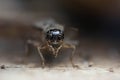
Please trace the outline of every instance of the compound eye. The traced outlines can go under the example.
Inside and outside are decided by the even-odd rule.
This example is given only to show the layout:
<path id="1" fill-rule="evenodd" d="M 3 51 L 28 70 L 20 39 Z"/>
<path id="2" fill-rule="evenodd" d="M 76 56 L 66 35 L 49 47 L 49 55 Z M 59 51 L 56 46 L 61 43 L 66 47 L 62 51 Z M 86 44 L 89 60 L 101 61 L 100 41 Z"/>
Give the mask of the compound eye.
<path id="1" fill-rule="evenodd" d="M 52 35 L 48 34 L 46 36 L 47 41 L 48 40 L 52 40 L 53 39 Z"/>
<path id="2" fill-rule="evenodd" d="M 52 41 L 53 42 L 54 41 L 58 41 L 63 40 L 64 36 L 63 32 L 62 32 L 59 30 L 58 30 L 54 29 L 56 30 L 51 30 L 47 32 L 46 39 Z"/>
<path id="3" fill-rule="evenodd" d="M 63 40 L 64 39 L 64 35 L 62 34 L 58 36 L 58 40 Z"/>

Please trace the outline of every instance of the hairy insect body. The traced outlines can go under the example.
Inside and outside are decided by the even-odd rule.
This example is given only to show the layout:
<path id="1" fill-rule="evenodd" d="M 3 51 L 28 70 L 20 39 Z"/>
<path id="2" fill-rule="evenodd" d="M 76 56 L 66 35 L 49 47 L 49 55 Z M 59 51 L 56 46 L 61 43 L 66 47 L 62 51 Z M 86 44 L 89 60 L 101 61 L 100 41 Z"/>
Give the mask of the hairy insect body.
<path id="1" fill-rule="evenodd" d="M 43 28 L 45 39 L 46 44 L 41 46 L 40 45 L 36 46 L 39 54 L 41 58 L 42 62 L 42 65 L 44 68 L 45 64 L 45 59 L 43 55 L 44 53 L 41 52 L 42 48 L 43 50 L 46 49 L 48 50 L 53 53 L 51 54 L 56 58 L 58 55 L 61 48 L 69 48 L 73 49 L 72 54 L 70 57 L 70 61 L 71 61 L 73 67 L 76 67 L 76 65 L 74 65 L 73 60 L 73 56 L 75 52 L 76 47 L 73 45 L 64 43 L 64 27 L 61 25 L 60 25 L 53 21 L 47 20 L 49 21 L 42 22 L 38 22 L 40 23 L 36 24 L 37 27 L 42 28 Z M 31 43 L 28 43 L 34 45 L 35 43 L 36 42 L 31 40 Z M 41 26 L 43 27 L 40 27 Z"/>

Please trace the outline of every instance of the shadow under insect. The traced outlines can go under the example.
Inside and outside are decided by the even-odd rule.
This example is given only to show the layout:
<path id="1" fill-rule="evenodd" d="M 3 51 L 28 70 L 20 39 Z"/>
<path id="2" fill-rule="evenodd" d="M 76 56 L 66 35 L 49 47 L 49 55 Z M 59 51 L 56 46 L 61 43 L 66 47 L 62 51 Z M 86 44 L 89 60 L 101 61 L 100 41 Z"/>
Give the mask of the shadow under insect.
<path id="1" fill-rule="evenodd" d="M 66 66 L 67 63 L 69 63 L 70 58 L 72 54 L 71 51 L 73 50 L 68 49 L 64 49 L 62 48 L 59 52 L 57 57 L 56 57 L 51 53 L 53 52 L 46 49 L 47 50 L 41 50 L 41 51 L 43 54 L 43 56 L 45 60 L 45 64 L 50 66 L 55 65 L 61 65 L 62 63 L 62 66 Z"/>

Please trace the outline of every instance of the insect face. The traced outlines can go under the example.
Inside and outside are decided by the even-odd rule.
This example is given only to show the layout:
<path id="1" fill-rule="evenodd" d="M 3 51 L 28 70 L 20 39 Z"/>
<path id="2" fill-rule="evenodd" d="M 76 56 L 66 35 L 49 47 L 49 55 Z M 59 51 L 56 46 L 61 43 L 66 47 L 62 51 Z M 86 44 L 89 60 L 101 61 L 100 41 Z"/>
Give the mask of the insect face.
<path id="1" fill-rule="evenodd" d="M 53 30 L 49 30 L 46 34 L 46 39 L 49 43 L 53 45 L 57 45 L 61 43 L 62 42 L 64 38 L 64 34 L 63 31 L 62 31 L 58 29 L 51 29 Z"/>

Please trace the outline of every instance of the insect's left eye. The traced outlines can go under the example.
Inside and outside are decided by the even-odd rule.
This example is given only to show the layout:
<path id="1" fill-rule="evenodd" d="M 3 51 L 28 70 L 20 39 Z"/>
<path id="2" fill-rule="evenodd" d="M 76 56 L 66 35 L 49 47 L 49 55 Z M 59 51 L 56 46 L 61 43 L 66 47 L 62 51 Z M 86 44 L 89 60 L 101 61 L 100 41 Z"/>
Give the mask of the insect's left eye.
<path id="1" fill-rule="evenodd" d="M 64 35 L 59 35 L 58 38 L 58 40 L 63 40 L 64 39 Z"/>

